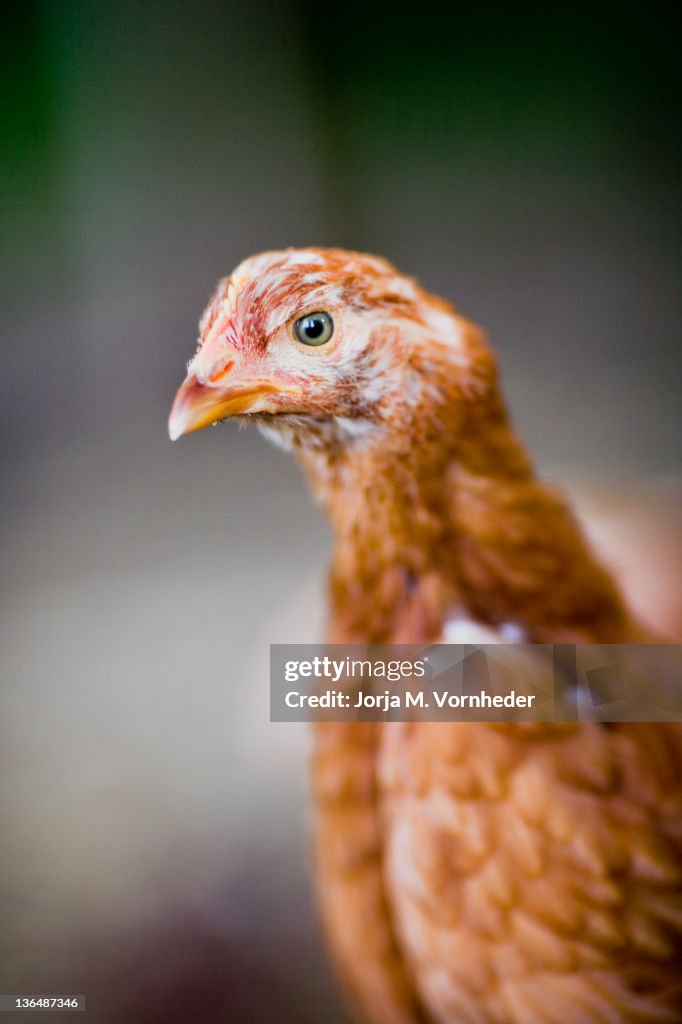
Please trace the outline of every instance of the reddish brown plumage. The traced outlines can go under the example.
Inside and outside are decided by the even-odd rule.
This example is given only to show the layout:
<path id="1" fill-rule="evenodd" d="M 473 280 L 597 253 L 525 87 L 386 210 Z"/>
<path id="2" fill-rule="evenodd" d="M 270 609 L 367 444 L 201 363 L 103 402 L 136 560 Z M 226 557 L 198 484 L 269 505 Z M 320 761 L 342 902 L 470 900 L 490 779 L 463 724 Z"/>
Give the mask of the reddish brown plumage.
<path id="1" fill-rule="evenodd" d="M 674 976 L 682 924 L 680 729 L 678 725 L 530 725 L 392 724 L 318 725 L 313 773 L 318 890 L 334 959 L 360 1015 L 379 1024 L 411 1024 L 424 1021 L 511 1024 L 676 1020 L 680 1011 Z M 293 451 L 330 516 L 337 539 L 330 580 L 330 637 L 337 641 L 438 641 L 453 615 L 493 629 L 512 622 L 532 642 L 616 642 L 646 639 L 608 574 L 597 562 L 562 497 L 539 481 L 509 424 L 492 356 L 480 331 L 382 260 L 342 250 L 310 250 L 266 254 L 246 262 L 220 286 L 204 318 L 199 353 L 190 368 L 193 389 L 216 395 L 216 407 L 249 416 Z M 292 336 L 292 322 L 314 309 L 330 310 L 337 326 L 329 349 L 305 353 Z M 174 412 L 177 434 L 207 422 L 205 408 L 195 422 L 183 398 Z"/>

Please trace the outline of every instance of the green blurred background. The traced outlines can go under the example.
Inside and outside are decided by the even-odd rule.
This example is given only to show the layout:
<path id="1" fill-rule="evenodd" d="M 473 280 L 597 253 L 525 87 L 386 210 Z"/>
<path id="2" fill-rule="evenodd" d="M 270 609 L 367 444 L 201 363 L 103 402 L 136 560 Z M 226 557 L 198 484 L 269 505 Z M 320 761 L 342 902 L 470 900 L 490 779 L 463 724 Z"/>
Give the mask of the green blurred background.
<path id="1" fill-rule="evenodd" d="M 254 434 L 221 427 L 171 447 L 164 432 L 168 405 L 194 347 L 196 321 L 215 280 L 251 252 L 290 245 L 340 245 L 382 253 L 485 327 L 498 351 L 515 419 L 547 473 L 674 487 L 680 450 L 679 151 L 676 36 L 658 8 L 567 8 L 540 15 L 428 4 L 382 9 L 353 1 L 335 7 L 294 0 L 62 3 L 8 7 L 2 35 L 1 338 L 2 574 L 0 991 L 85 991 L 91 1021 L 342 1021 L 325 965 L 306 880 L 305 732 L 267 723 L 267 642 L 312 638 L 321 618 L 320 574 L 330 540 L 294 469 Z"/>

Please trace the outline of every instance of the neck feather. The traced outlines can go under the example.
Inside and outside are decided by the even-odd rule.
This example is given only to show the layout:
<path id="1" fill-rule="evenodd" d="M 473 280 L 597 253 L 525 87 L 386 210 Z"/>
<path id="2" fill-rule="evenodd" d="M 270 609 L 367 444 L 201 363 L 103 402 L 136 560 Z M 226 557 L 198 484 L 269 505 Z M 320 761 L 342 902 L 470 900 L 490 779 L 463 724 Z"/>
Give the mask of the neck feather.
<path id="1" fill-rule="evenodd" d="M 326 508 L 337 538 L 330 579 L 331 640 L 353 642 L 435 642 L 442 638 L 444 625 L 453 615 L 464 614 L 486 624 L 515 623 L 529 639 L 541 642 L 612 642 L 636 638 L 636 630 L 612 581 L 594 558 L 562 497 L 539 481 L 510 425 L 496 386 L 464 411 L 455 403 L 396 426 L 377 427 L 372 438 L 326 448 L 301 446 L 297 453 L 316 494 Z"/>

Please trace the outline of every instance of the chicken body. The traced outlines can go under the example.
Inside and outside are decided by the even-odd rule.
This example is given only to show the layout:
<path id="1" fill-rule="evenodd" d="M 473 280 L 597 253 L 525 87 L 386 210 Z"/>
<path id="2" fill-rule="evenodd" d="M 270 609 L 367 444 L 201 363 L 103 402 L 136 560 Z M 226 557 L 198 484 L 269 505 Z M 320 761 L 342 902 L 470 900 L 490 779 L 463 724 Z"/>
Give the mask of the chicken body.
<path id="1" fill-rule="evenodd" d="M 682 1017 L 676 962 L 682 933 L 682 757 L 679 725 L 410 723 L 318 724 L 313 770 L 317 883 L 332 954 L 359 1016 L 376 1024 L 526 1024 L 673 1021 Z M 455 635 L 464 643 L 512 633 L 531 642 L 624 642 L 648 638 L 591 552 L 563 498 L 540 482 L 513 431 L 500 393 L 494 361 L 481 332 L 381 259 L 337 250 L 308 249 L 264 254 L 247 261 L 220 285 L 202 320 L 199 348 L 170 416 L 172 437 L 233 414 L 248 418 L 299 460 L 333 524 L 337 540 L 330 578 L 330 639 L 336 642 L 436 642 Z"/>

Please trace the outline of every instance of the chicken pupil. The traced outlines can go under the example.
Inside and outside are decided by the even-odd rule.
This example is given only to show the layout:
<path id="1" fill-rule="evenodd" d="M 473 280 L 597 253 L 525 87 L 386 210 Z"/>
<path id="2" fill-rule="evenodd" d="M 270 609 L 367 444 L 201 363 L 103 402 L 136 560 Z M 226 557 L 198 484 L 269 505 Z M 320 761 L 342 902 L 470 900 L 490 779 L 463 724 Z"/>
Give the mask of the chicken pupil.
<path id="1" fill-rule="evenodd" d="M 311 337 L 318 338 L 324 329 L 324 325 L 321 319 L 309 319 L 305 325 L 305 332 Z"/>

